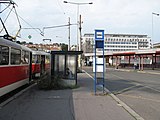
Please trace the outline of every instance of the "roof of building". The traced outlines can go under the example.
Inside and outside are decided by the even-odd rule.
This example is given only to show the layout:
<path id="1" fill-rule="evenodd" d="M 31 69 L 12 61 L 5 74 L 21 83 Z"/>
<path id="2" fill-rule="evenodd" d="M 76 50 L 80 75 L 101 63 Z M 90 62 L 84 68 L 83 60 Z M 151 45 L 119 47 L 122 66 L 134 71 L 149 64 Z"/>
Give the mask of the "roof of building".
<path id="1" fill-rule="evenodd" d="M 112 37 L 127 37 L 131 38 L 129 37 L 134 38 L 151 38 L 144 34 L 105 34 L 105 36 Z M 94 34 L 92 33 L 88 33 L 84 34 L 84 37 L 94 37 Z"/>
<path id="2" fill-rule="evenodd" d="M 156 54 L 160 54 L 160 48 L 156 48 L 158 49 L 147 49 L 139 50 L 127 51 L 123 51 L 117 52 L 119 51 L 113 52 L 107 52 L 109 51 L 106 52 L 105 50 L 104 55 L 107 56 L 118 56 L 133 55 L 149 55 Z M 84 53 L 84 56 L 93 56 L 96 54 L 94 53 Z M 96 52 L 97 56 L 101 56 L 102 54 L 102 52 L 97 52 L 97 54 Z"/>

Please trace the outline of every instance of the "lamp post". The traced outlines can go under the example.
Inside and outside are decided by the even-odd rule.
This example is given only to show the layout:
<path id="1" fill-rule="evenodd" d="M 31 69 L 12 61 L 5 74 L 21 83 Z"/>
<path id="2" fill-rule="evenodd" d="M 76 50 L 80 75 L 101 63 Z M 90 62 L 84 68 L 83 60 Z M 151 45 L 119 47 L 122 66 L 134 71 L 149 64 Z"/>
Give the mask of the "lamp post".
<path id="1" fill-rule="evenodd" d="M 153 49 L 154 39 L 154 34 L 153 30 L 154 32 L 153 25 L 154 27 L 153 20 L 153 15 L 159 16 L 159 14 L 157 13 L 152 12 L 152 47 Z"/>
<path id="2" fill-rule="evenodd" d="M 79 3 L 79 2 L 68 2 L 68 1 L 63 1 L 64 3 L 74 4 L 74 5 L 77 5 L 77 52 L 78 50 L 81 50 L 81 34 L 79 39 L 79 32 L 81 32 L 81 30 L 80 31 L 78 30 L 79 29 L 79 26 L 81 23 L 80 24 L 78 20 L 79 20 L 79 7 L 81 5 L 93 4 L 93 2 L 88 2 L 88 3 Z M 80 28 L 80 29 L 82 29 Z M 79 47 L 79 49 L 78 48 Z M 79 44 L 78 43 L 79 43 Z"/>

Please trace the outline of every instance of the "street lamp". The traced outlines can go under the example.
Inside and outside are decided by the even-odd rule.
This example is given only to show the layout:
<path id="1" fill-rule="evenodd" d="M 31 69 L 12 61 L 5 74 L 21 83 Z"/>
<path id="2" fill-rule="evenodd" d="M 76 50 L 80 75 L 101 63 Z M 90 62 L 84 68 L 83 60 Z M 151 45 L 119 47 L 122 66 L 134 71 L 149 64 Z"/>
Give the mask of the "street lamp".
<path id="1" fill-rule="evenodd" d="M 159 16 L 159 14 L 157 13 L 152 12 L 152 46 L 153 48 L 154 40 L 154 34 L 153 30 L 154 32 L 153 28 L 154 24 L 153 23 L 153 15 Z"/>
<path id="2" fill-rule="evenodd" d="M 81 29 L 81 28 L 79 28 L 79 26 L 81 23 L 80 24 L 78 20 L 79 20 L 79 7 L 81 5 L 93 4 L 93 2 L 89 2 L 89 3 L 68 2 L 68 1 L 63 1 L 64 3 L 74 4 L 74 5 L 77 5 L 77 52 L 78 50 L 81 50 L 81 35 L 80 35 L 80 38 L 79 38 L 79 30 L 78 29 Z M 78 43 L 79 43 L 79 49 L 78 49 Z M 80 33 L 80 34 L 82 34 Z M 81 32 L 81 31 L 80 31 Z"/>

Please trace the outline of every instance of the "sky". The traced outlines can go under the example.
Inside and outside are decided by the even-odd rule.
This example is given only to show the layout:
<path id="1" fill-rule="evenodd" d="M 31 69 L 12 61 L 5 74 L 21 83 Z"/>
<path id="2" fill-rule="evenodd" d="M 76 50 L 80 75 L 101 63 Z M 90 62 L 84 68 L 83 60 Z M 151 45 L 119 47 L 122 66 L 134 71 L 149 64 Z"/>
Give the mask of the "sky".
<path id="1" fill-rule="evenodd" d="M 144 34 L 149 36 L 147 37 L 151 37 L 154 43 L 160 42 L 160 16 L 153 15 L 152 12 L 156 13 L 160 13 L 160 0 L 67 0 L 68 2 L 85 3 L 94 2 L 91 4 L 79 5 L 79 16 L 81 13 L 83 23 L 82 24 L 82 35 L 89 33 L 94 33 L 95 29 L 101 29 L 105 30 L 105 34 Z M 21 39 L 20 40 L 28 42 L 39 43 L 63 43 L 68 44 L 68 36 L 69 32 L 68 27 L 59 27 L 47 29 L 44 29 L 44 36 L 41 36 L 40 31 L 42 31 L 44 27 L 49 27 L 63 25 L 67 25 L 69 16 L 71 20 L 71 24 L 77 24 L 77 5 L 75 4 L 64 3 L 63 0 L 13 0 L 17 4 L 16 9 L 19 16 L 20 23 L 22 27 L 20 34 Z M 16 16 L 14 12 L 12 12 L 9 17 L 5 23 L 6 27 L 10 34 L 15 35 L 19 27 Z M 77 25 L 71 25 L 71 45 L 77 44 Z M 5 19 L 9 11 L 9 9 L 0 14 L 3 20 Z M 51 39 L 51 42 L 46 40 L 44 42 L 43 39 Z M 1 5 L 1 11 L 5 5 Z M 29 39 L 28 37 L 29 35 L 33 36 Z M 23 29 L 25 28 L 33 28 L 31 29 Z"/>

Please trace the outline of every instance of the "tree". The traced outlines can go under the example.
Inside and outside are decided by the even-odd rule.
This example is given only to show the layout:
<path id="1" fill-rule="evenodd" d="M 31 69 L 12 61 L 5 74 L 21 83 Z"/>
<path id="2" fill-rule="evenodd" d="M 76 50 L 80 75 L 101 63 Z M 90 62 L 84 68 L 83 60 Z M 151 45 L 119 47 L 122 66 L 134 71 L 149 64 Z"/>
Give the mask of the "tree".
<path id="1" fill-rule="evenodd" d="M 30 42 L 28 43 L 33 45 L 33 42 Z"/>
<path id="2" fill-rule="evenodd" d="M 22 41 L 21 44 L 25 45 L 26 43 L 26 41 Z"/>
<path id="3" fill-rule="evenodd" d="M 61 44 L 60 44 L 62 51 L 68 51 L 68 45 L 63 43 Z"/>

